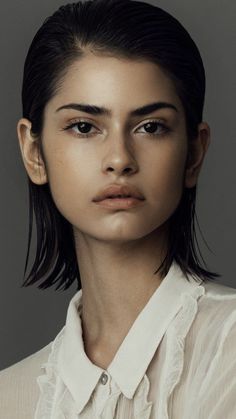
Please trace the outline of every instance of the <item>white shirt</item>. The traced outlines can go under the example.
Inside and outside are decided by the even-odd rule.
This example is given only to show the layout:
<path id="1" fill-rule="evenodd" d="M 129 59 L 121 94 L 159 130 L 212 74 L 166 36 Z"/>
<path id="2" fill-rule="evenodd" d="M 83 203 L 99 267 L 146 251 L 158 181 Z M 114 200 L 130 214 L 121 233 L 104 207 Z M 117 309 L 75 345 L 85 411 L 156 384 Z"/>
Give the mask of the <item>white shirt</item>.
<path id="1" fill-rule="evenodd" d="M 78 291 L 70 301 L 65 326 L 51 343 L 35 354 L 0 372 L 0 418 L 9 419 L 170 419 L 236 419 L 236 289 L 208 280 L 205 282 L 188 274 L 189 282 L 184 276 L 179 266 L 174 261 L 168 273 L 137 317 L 106 371 L 91 362 L 84 350 L 81 324 L 82 290 Z"/>

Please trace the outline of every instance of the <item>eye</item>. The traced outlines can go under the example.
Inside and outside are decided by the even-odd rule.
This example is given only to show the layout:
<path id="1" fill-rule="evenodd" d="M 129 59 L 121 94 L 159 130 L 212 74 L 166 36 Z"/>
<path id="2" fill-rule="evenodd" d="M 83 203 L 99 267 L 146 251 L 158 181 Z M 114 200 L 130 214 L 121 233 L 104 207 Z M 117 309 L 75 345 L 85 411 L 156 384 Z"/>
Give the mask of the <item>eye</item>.
<path id="1" fill-rule="evenodd" d="M 162 135 L 170 131 L 170 129 L 163 123 L 159 121 L 155 120 L 151 120 L 142 125 L 140 128 L 144 127 L 146 131 L 142 132 L 145 134 L 146 134 L 154 136 Z"/>
<path id="2" fill-rule="evenodd" d="M 95 128 L 94 125 L 86 121 L 80 120 L 79 121 L 73 122 L 67 125 L 63 130 L 72 130 L 75 134 L 76 136 L 83 137 L 89 137 L 94 135 L 98 132 L 95 129 L 95 132 L 91 131 L 91 128 Z M 145 131 L 141 133 L 144 134 L 151 136 L 160 136 L 165 134 L 169 132 L 170 130 L 165 124 L 157 120 L 152 120 L 148 121 L 139 127 L 140 130 L 143 126 L 145 130 Z"/>
<path id="3" fill-rule="evenodd" d="M 77 136 L 86 137 L 88 137 L 94 134 L 95 133 L 91 133 L 91 127 L 95 127 L 92 124 L 86 121 L 85 121 L 79 120 L 81 121 L 77 121 L 66 126 L 63 130 L 73 130 Z M 77 129 L 74 128 L 78 127 L 77 128 Z"/>

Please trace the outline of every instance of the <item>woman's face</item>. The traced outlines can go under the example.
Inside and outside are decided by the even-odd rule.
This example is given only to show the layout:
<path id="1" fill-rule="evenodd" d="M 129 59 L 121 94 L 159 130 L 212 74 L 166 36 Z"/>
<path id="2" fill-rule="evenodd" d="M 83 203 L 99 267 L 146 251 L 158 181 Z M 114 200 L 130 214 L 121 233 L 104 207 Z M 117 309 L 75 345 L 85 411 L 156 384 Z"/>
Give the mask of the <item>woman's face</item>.
<path id="1" fill-rule="evenodd" d="M 151 233 L 157 233 L 175 210 L 180 200 L 184 186 L 193 187 L 196 179 L 184 173 L 188 149 L 184 111 L 172 82 L 157 65 L 147 61 L 140 61 L 101 56 L 96 56 L 91 53 L 77 61 L 69 68 L 58 92 L 48 103 L 45 109 L 45 114 L 42 141 L 46 162 L 44 183 L 48 181 L 55 204 L 61 213 L 73 226 L 75 234 L 78 238 L 85 235 L 103 241 L 127 241 L 143 238 Z M 97 204 L 93 200 L 100 190 L 114 183 L 134 186 L 139 189 L 144 198 L 137 206 L 130 208 L 106 208 Z M 80 110 L 71 104 L 85 104 L 106 109 L 110 112 L 94 114 Z M 156 109 L 142 114 L 130 114 L 135 110 L 154 103 L 159 104 Z M 40 184 L 40 177 L 28 168 L 28 172 L 33 182 Z"/>

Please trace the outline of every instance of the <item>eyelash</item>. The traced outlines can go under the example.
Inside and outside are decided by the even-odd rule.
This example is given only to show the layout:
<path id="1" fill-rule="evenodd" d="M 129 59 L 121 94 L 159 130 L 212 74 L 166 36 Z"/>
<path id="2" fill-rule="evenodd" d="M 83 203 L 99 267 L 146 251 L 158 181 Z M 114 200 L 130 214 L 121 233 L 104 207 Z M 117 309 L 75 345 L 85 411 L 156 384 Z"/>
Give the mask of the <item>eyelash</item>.
<path id="1" fill-rule="evenodd" d="M 159 136 L 167 134 L 170 130 L 166 125 L 162 123 L 157 120 L 149 120 L 139 127 L 140 128 L 150 123 L 154 123 L 160 126 L 164 132 L 158 134 L 150 133 L 147 132 L 143 134 L 145 134 L 156 137 Z M 65 131 L 71 129 L 76 126 L 80 124 L 80 123 L 84 123 L 91 126 L 91 127 L 95 127 L 90 122 L 83 120 L 78 120 L 78 121 L 71 123 L 64 128 L 63 127 L 63 131 Z M 93 133 L 76 133 L 76 136 L 83 138 L 87 138 L 94 135 Z"/>

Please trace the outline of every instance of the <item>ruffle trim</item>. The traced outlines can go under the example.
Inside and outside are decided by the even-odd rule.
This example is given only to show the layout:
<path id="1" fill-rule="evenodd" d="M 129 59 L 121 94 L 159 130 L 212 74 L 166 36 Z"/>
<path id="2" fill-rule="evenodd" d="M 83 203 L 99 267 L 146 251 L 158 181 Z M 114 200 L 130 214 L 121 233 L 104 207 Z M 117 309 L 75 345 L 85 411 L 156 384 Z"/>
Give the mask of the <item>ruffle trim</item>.
<path id="1" fill-rule="evenodd" d="M 191 294 L 187 293 L 182 293 L 182 308 L 169 328 L 166 336 L 167 340 L 165 366 L 160 385 L 161 391 L 159 403 L 157 409 L 157 416 L 163 419 L 169 419 L 168 405 L 169 399 L 182 374 L 184 362 L 184 349 L 185 339 L 197 314 L 198 308 L 198 298 L 206 293 L 204 286 L 197 286 Z M 64 327 L 52 343 L 51 350 L 48 361 L 41 366 L 45 373 L 36 379 L 40 389 L 40 394 L 35 413 L 34 419 L 78 419 L 78 414 L 75 409 L 75 405 L 71 395 L 59 376 L 57 369 L 57 363 L 58 353 L 64 333 Z M 134 419 L 149 419 L 153 405 L 152 401 L 148 401 L 148 396 L 150 385 L 147 375 L 145 374 L 136 392 L 134 400 Z M 113 399 L 102 412 L 100 419 L 112 418 L 121 392 L 116 392 L 111 396 Z M 86 414 L 82 417 L 86 418 Z"/>
<path id="2" fill-rule="evenodd" d="M 154 402 L 148 401 L 148 396 L 150 387 L 150 383 L 148 378 L 146 374 L 145 374 L 139 386 L 135 395 L 134 404 L 134 418 L 137 419 L 149 419 L 151 414 L 153 403 Z"/>
<path id="3" fill-rule="evenodd" d="M 165 363 L 165 369 L 164 369 L 160 386 L 161 389 L 160 400 L 158 407 L 158 412 L 157 416 L 163 419 L 169 419 L 171 412 L 168 411 L 169 405 L 169 399 L 175 387 L 178 383 L 181 377 L 183 371 L 184 361 L 184 351 L 185 339 L 198 312 L 198 298 L 205 294 L 205 288 L 202 286 L 197 286 L 191 294 L 187 293 L 183 293 L 181 297 L 182 299 L 182 308 L 178 315 L 171 325 L 168 331 L 167 336 L 166 356 Z"/>
<path id="4" fill-rule="evenodd" d="M 40 396 L 36 408 L 34 419 L 65 419 L 65 415 L 61 412 L 58 411 L 55 416 L 55 404 L 56 396 L 58 396 L 58 391 L 63 391 L 63 382 L 59 383 L 59 377 L 57 373 L 57 357 L 59 348 L 63 337 L 64 331 L 64 326 L 63 328 L 52 343 L 50 353 L 48 359 L 46 363 L 42 364 L 41 368 L 44 372 L 43 374 L 37 377 L 37 381 L 40 391 Z"/>
<path id="5" fill-rule="evenodd" d="M 78 415 L 71 395 L 62 381 L 57 370 L 57 359 L 59 350 L 63 337 L 64 327 L 51 344 L 51 350 L 47 362 L 42 364 L 41 368 L 44 372 L 43 374 L 37 377 L 37 382 L 40 389 L 40 396 L 36 408 L 34 419 L 78 419 Z M 134 410 L 134 419 L 149 419 L 153 405 L 152 401 L 148 401 L 148 396 L 150 385 L 147 375 L 145 374 L 136 391 L 133 408 Z M 109 419 L 114 416 L 118 400 L 121 395 L 121 391 L 119 390 L 113 394 L 99 416 L 100 419 Z M 86 407 L 83 413 L 83 418 L 91 419 L 91 411 L 89 410 L 86 416 Z"/>

